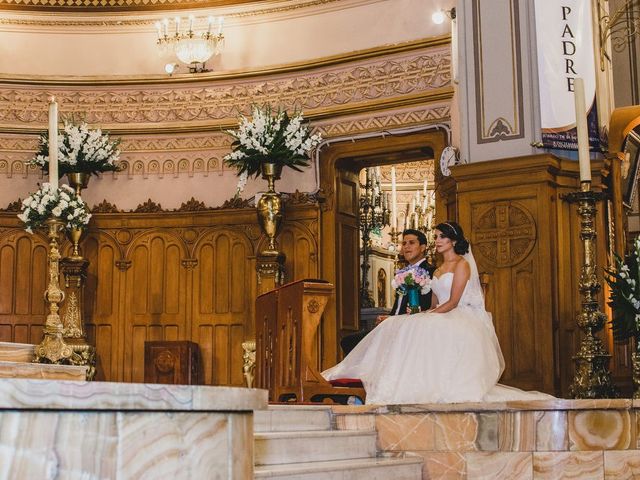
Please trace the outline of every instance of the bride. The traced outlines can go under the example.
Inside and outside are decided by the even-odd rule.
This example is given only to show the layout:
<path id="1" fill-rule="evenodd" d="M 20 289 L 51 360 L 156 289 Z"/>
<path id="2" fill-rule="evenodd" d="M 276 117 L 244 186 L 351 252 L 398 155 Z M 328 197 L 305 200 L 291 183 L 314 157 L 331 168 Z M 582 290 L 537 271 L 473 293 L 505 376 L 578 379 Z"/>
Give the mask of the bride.
<path id="1" fill-rule="evenodd" d="M 367 393 L 366 404 L 404 404 L 522 400 L 552 398 L 544 393 L 528 392 L 497 384 L 504 369 L 504 361 L 490 315 L 485 309 L 483 295 L 476 265 L 461 227 L 456 222 L 445 222 L 436 226 L 435 248 L 445 261 L 435 271 L 431 282 L 432 299 L 431 310 L 410 315 L 390 316 L 365 337 L 342 362 L 321 374 L 328 380 L 343 378 L 360 378 Z"/>

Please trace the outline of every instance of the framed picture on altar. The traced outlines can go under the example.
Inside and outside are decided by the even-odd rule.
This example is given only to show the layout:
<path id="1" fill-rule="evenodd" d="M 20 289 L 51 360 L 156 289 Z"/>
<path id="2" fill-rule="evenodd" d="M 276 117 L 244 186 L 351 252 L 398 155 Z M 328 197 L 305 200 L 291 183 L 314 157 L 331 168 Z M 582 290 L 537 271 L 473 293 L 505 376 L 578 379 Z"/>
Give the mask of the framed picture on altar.
<path id="1" fill-rule="evenodd" d="M 626 138 L 624 150 L 623 152 L 625 157 L 622 166 L 622 197 L 624 204 L 631 209 L 638 193 L 638 176 L 640 148 L 640 135 L 633 129 Z"/>

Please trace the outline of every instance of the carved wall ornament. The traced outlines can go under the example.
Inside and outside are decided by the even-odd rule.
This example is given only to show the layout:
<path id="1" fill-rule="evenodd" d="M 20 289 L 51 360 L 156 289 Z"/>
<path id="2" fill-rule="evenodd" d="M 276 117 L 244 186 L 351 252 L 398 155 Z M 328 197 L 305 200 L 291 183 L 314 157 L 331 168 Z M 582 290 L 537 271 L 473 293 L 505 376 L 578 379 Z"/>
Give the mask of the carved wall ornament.
<path id="1" fill-rule="evenodd" d="M 116 266 L 120 271 L 125 272 L 131 267 L 133 261 L 129 260 L 121 259 L 122 260 L 117 260 L 115 263 Z"/>
<path id="2" fill-rule="evenodd" d="M 18 198 L 19 199 L 15 201 L 8 204 L 8 205 L 4 210 L 8 212 L 20 212 L 22 209 L 22 199 Z"/>
<path id="3" fill-rule="evenodd" d="M 293 206 L 296 205 L 313 205 L 319 203 L 318 198 L 318 193 L 313 193 L 301 192 L 296 189 L 296 191 L 292 193 L 281 193 L 282 197 L 285 203 Z"/>
<path id="4" fill-rule="evenodd" d="M 92 213 L 120 213 L 121 211 L 113 204 L 112 204 L 105 199 L 103 201 L 93 207 L 91 210 Z"/>
<path id="5" fill-rule="evenodd" d="M 175 211 L 184 212 L 191 212 L 204 211 L 210 209 L 202 202 L 197 200 L 192 196 L 191 199 L 186 202 L 182 203 L 180 207 Z"/>
<path id="6" fill-rule="evenodd" d="M 534 247 L 537 236 L 536 224 L 532 214 L 526 207 L 516 202 L 499 202 L 489 206 L 476 207 L 472 214 L 472 243 L 474 250 L 480 254 L 487 260 L 498 267 L 507 267 L 514 266 L 525 260 Z"/>
<path id="7" fill-rule="evenodd" d="M 194 268 L 198 265 L 198 259 L 194 258 L 187 258 L 189 259 L 185 259 L 181 260 L 181 265 L 188 270 L 190 270 Z"/>
<path id="8" fill-rule="evenodd" d="M 406 96 L 424 96 L 423 103 L 433 94 L 437 97 L 443 95 L 442 89 L 451 85 L 451 59 L 449 46 L 444 45 L 413 51 L 299 72 L 293 72 L 281 77 L 242 78 L 232 82 L 220 82 L 213 79 L 210 84 L 178 85 L 168 88 L 164 85 L 113 87 L 96 86 L 90 89 L 60 89 L 56 92 L 62 115 L 83 114 L 88 123 L 102 126 L 117 134 L 117 129 L 135 123 L 151 132 L 160 124 L 184 127 L 191 122 L 206 122 L 207 129 L 235 124 L 239 105 L 244 105 L 247 115 L 251 104 L 274 104 L 288 110 L 301 109 L 307 112 L 307 118 L 313 119 L 315 110 L 322 110 L 323 116 L 330 112 L 348 114 L 351 104 L 357 105 L 360 112 L 368 102 L 371 111 L 377 108 L 375 101 L 383 101 L 387 105 L 395 99 L 406 104 Z M 6 84 L 0 93 L 0 125 L 14 132 L 17 128 L 36 125 L 44 130 L 47 120 L 47 110 L 42 108 L 50 94 L 49 89 L 36 86 L 20 87 Z"/>
<path id="9" fill-rule="evenodd" d="M 307 310 L 311 313 L 317 313 L 320 309 L 320 303 L 316 300 L 318 299 L 311 299 L 307 304 Z"/>
<path id="10" fill-rule="evenodd" d="M 164 374 L 166 374 L 174 371 L 176 362 L 176 360 L 174 356 L 170 350 L 164 350 L 158 354 L 154 363 L 158 371 Z"/>
<path id="11" fill-rule="evenodd" d="M 215 210 L 222 209 L 237 209 L 252 208 L 254 207 L 253 203 L 253 199 L 244 199 L 240 197 L 233 197 L 233 198 L 226 200 L 221 206 L 212 208 Z"/>
<path id="12" fill-rule="evenodd" d="M 163 210 L 160 204 L 156 204 L 154 201 L 149 198 L 146 202 L 137 206 L 133 211 L 135 213 L 158 213 L 163 211 Z"/>

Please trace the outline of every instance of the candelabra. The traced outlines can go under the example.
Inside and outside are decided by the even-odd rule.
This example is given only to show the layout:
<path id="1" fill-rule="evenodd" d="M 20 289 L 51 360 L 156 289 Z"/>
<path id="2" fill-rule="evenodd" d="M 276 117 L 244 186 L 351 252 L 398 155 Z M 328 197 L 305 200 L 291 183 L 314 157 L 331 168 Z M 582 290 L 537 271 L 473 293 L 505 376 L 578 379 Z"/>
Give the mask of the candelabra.
<path id="1" fill-rule="evenodd" d="M 369 259 L 371 244 L 370 235 L 373 230 L 380 229 L 390 224 L 390 214 L 388 198 L 382 193 L 379 176 L 373 174 L 367 167 L 365 184 L 360 184 L 361 191 L 359 199 L 359 224 L 362 237 L 362 280 L 360 286 L 360 308 L 370 308 L 374 307 L 374 302 L 369 292 L 368 272 L 370 267 L 369 263 Z"/>
<path id="2" fill-rule="evenodd" d="M 572 398 L 610 398 L 616 396 L 616 390 L 612 383 L 611 376 L 608 367 L 610 357 L 600 338 L 595 335 L 605 325 L 606 317 L 599 309 L 597 295 L 601 287 L 596 275 L 595 250 L 596 231 L 594 224 L 596 209 L 596 201 L 602 198 L 604 194 L 592 191 L 590 181 L 582 181 L 580 191 L 570 193 L 564 197 L 569 203 L 578 203 L 578 214 L 580 218 L 580 237 L 583 243 L 583 261 L 579 282 L 579 290 L 582 296 L 581 309 L 577 317 L 577 323 L 584 334 L 580 349 L 577 354 L 573 357 L 576 363 L 576 371 L 569 393 Z"/>
<path id="3" fill-rule="evenodd" d="M 426 258 L 430 264 L 434 264 L 435 260 L 435 244 L 433 232 L 433 220 L 435 216 L 435 203 L 433 195 L 426 193 L 421 204 L 417 192 L 416 197 L 417 201 L 412 212 L 409 213 L 409 220 L 408 225 L 412 228 L 422 231 L 427 236 L 427 247 L 425 253 Z"/>

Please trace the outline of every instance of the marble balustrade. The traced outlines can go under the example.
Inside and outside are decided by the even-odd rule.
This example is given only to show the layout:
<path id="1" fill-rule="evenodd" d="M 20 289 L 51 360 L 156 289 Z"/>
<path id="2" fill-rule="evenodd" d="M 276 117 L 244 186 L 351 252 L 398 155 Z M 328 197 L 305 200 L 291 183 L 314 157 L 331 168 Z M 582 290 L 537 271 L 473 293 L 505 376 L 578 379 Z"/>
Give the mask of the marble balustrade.
<path id="1" fill-rule="evenodd" d="M 16 379 L 0 379 L 0 479 L 149 479 L 168 478 L 175 480 L 203 478 L 245 480 L 253 477 L 253 410 L 267 408 L 267 392 L 262 390 L 224 387 L 185 386 Z"/>
<path id="2" fill-rule="evenodd" d="M 408 453 L 424 458 L 423 476 L 424 480 L 485 479 L 497 480 L 510 479 L 623 479 L 640 478 L 640 401 L 625 399 L 609 400 L 563 400 L 447 405 L 439 404 L 415 406 L 333 406 L 336 425 L 341 429 L 378 429 L 378 449 L 389 455 Z"/>

